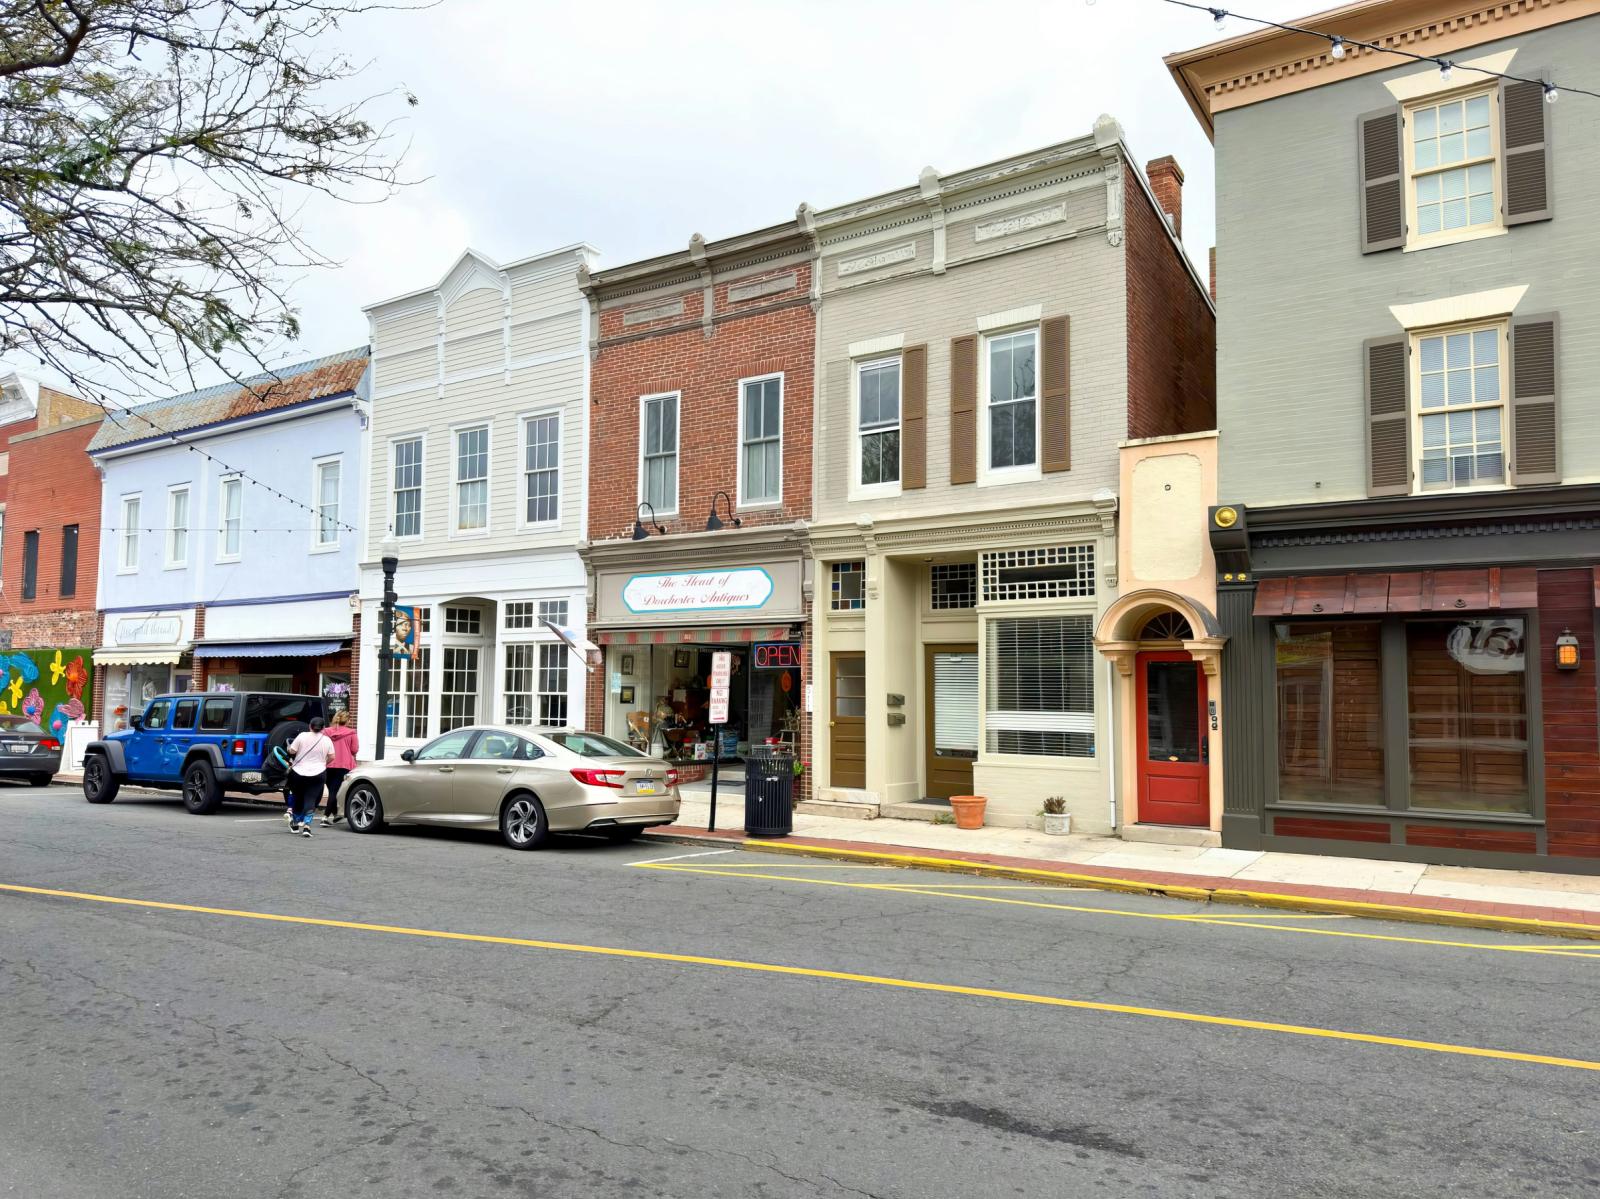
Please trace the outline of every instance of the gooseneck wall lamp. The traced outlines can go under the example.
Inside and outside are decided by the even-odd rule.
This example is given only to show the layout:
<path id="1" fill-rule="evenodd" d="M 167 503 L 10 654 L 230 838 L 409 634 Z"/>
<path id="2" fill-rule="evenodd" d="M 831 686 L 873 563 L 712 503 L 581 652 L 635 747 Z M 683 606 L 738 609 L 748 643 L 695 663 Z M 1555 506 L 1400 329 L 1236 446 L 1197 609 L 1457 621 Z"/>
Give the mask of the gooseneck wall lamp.
<path id="1" fill-rule="evenodd" d="M 645 509 L 649 509 L 649 520 L 656 533 L 664 535 L 666 531 L 658 521 L 653 507 L 648 501 L 639 503 L 637 510 L 632 540 L 637 541 L 646 539 L 650 534 L 640 519 L 641 514 Z"/>
<path id="2" fill-rule="evenodd" d="M 718 497 L 722 500 L 729 519 L 735 528 L 742 527 L 742 520 L 734 515 L 730 495 L 724 490 L 720 490 L 713 495 L 710 513 L 705 526 L 707 531 L 715 531 L 724 527 L 725 522 L 717 516 L 717 503 Z"/>

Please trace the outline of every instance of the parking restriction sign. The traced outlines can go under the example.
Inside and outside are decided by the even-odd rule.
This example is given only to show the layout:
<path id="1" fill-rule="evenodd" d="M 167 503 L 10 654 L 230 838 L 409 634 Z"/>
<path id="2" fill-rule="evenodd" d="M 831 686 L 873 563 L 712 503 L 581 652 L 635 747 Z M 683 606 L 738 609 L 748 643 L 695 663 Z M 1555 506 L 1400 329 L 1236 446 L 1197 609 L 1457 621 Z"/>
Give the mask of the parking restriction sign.
<path id="1" fill-rule="evenodd" d="M 709 723 L 716 726 L 726 724 L 728 717 L 728 708 L 731 673 L 731 652 L 727 651 L 714 652 L 710 680 Z"/>

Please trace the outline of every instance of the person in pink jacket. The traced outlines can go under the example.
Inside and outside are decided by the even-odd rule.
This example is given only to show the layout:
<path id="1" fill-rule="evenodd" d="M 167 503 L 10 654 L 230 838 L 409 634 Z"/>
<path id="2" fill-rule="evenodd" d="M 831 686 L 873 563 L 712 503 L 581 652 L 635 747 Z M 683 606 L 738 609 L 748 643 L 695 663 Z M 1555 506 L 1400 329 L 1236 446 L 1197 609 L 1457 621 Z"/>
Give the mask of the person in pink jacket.
<path id="1" fill-rule="evenodd" d="M 321 822 L 326 828 L 341 819 L 338 813 L 339 793 L 347 773 L 356 766 L 357 730 L 350 725 L 348 712 L 343 710 L 334 714 L 326 732 L 333 744 L 333 754 L 326 773 L 327 790 L 325 807 Z"/>

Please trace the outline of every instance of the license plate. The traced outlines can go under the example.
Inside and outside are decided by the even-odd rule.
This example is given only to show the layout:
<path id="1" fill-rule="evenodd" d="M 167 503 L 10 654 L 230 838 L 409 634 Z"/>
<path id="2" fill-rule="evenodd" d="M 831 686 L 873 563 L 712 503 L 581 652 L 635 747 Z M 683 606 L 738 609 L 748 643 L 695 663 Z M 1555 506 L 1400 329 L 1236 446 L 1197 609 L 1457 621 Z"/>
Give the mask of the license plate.
<path id="1" fill-rule="evenodd" d="M 32 752 L 33 747 L 26 744 L 11 744 L 6 747 L 8 752 L 14 754 L 28 754 Z"/>
<path id="2" fill-rule="evenodd" d="M 652 795 L 659 794 L 660 790 L 654 782 L 641 782 L 636 784 L 635 793 L 639 795 Z"/>
<path id="3" fill-rule="evenodd" d="M 240 775 L 241 782 L 253 784 L 261 782 L 263 777 L 260 772 L 252 771 L 247 771 Z"/>

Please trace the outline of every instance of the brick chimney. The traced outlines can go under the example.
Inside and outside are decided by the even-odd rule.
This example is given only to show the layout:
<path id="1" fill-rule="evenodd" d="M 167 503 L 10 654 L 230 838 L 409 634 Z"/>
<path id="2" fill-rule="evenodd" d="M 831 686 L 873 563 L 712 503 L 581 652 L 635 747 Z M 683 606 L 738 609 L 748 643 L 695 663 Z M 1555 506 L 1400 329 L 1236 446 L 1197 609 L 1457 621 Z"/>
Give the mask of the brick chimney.
<path id="1" fill-rule="evenodd" d="M 1182 232 L 1182 189 L 1184 174 L 1173 156 L 1168 155 L 1150 161 L 1145 168 L 1148 179 L 1160 210 L 1168 216 L 1174 233 L 1181 238 Z"/>

